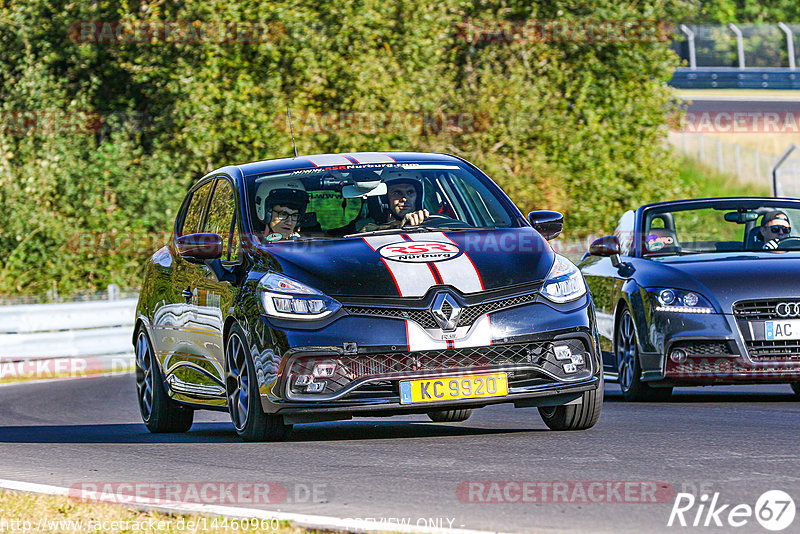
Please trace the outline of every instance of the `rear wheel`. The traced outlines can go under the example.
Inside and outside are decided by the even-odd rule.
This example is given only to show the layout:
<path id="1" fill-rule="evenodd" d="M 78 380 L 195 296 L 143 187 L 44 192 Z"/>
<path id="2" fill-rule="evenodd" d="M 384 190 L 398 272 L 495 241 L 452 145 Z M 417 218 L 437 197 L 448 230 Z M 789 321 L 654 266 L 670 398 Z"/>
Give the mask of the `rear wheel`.
<path id="1" fill-rule="evenodd" d="M 193 421 L 193 409 L 178 404 L 169 397 L 164 387 L 163 377 L 148 336 L 143 327 L 139 327 L 136 334 L 136 352 L 135 369 L 138 401 L 141 416 L 150 433 L 179 433 L 188 431 Z"/>
<path id="2" fill-rule="evenodd" d="M 603 404 L 604 384 L 601 374 L 598 388 L 594 390 L 583 392 L 580 404 L 539 407 L 539 413 L 546 425 L 553 430 L 584 430 L 593 427 L 599 418 Z"/>
<path id="3" fill-rule="evenodd" d="M 618 381 L 625 401 L 661 401 L 669 399 L 672 393 L 672 387 L 656 388 L 641 380 L 641 367 L 635 333 L 635 326 L 632 315 L 627 307 L 624 307 L 616 326 L 614 348 L 618 372 Z"/>
<path id="4" fill-rule="evenodd" d="M 228 337 L 225 350 L 226 362 L 226 393 L 228 409 L 235 431 L 246 441 L 280 441 L 286 439 L 291 430 L 291 425 L 285 425 L 283 416 L 275 414 L 266 414 L 261 407 L 259 390 L 254 365 L 247 346 L 244 341 L 245 337 L 241 328 L 235 325 Z"/>
<path id="5" fill-rule="evenodd" d="M 444 410 L 432 411 L 427 413 L 428 417 L 434 422 L 446 423 L 447 422 L 461 422 L 467 420 L 472 414 L 472 409 L 456 409 L 454 410 Z"/>

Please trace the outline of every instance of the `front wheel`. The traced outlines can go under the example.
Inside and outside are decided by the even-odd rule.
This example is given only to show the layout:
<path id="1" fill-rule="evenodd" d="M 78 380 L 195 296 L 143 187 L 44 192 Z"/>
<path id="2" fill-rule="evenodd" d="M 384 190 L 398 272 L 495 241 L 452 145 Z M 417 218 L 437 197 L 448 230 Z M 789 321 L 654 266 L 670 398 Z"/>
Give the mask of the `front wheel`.
<path id="1" fill-rule="evenodd" d="M 669 399 L 672 393 L 672 387 L 655 388 L 641 380 L 641 366 L 638 353 L 638 347 L 635 334 L 635 325 L 632 315 L 626 306 L 621 313 L 615 329 L 614 350 L 618 371 L 618 381 L 624 400 L 629 401 L 661 401 Z"/>
<path id="2" fill-rule="evenodd" d="M 283 416 L 275 414 L 266 414 L 261 407 L 258 383 L 252 358 L 245 342 L 244 333 L 239 326 L 234 326 L 227 339 L 225 352 L 226 362 L 226 394 L 228 409 L 234 428 L 239 436 L 248 442 L 265 441 L 281 441 L 287 438 L 291 430 L 291 425 L 285 425 Z"/>
<path id="3" fill-rule="evenodd" d="M 138 402 L 141 416 L 143 421 L 151 433 L 180 433 L 188 431 L 193 422 L 193 409 L 178 404 L 169 397 L 164 387 L 164 383 L 161 371 L 148 336 L 144 328 L 140 326 L 136 333 L 135 360 L 135 370 Z"/>
<path id="4" fill-rule="evenodd" d="M 556 406 L 548 406 L 538 408 L 540 415 L 547 426 L 553 430 L 584 430 L 593 427 L 599 418 L 603 404 L 604 384 L 601 374 L 598 389 L 583 392 L 580 404 L 575 404 Z"/>

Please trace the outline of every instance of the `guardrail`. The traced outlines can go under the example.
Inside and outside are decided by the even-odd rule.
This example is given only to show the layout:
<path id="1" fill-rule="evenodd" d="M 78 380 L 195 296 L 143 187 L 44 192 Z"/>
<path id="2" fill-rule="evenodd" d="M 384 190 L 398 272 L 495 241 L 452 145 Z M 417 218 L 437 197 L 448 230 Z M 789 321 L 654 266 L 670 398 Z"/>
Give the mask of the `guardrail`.
<path id="1" fill-rule="evenodd" d="M 131 343 L 137 298 L 119 300 L 47 304 L 0 306 L 0 379 L 42 374 L 53 376 L 77 371 L 86 372 L 107 370 L 110 366 L 118 370 L 131 363 L 133 351 Z M 77 364 L 73 361 L 65 366 L 63 360 L 83 359 Z M 13 365 L 20 362 L 32 362 L 37 365 Z M 55 362 L 51 367 L 46 360 Z"/>

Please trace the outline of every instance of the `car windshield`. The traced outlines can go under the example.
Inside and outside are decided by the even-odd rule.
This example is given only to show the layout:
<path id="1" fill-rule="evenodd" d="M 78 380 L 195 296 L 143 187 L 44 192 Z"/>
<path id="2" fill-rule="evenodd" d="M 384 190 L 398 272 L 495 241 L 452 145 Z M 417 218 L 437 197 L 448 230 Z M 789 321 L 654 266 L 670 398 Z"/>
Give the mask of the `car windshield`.
<path id="1" fill-rule="evenodd" d="M 389 164 L 370 164 L 286 171 L 247 177 L 248 214 L 255 237 L 262 242 L 317 239 L 332 239 L 373 234 L 417 232 L 519 226 L 518 218 L 497 195 L 494 187 L 467 167 L 456 163 L 393 163 Z"/>
<path id="2" fill-rule="evenodd" d="M 756 205 L 750 200 L 739 205 L 727 203 L 697 208 L 692 206 L 672 208 L 667 206 L 645 211 L 642 254 L 648 257 L 708 253 L 800 250 L 800 233 L 796 229 L 800 221 L 800 210 L 796 204 L 791 205 L 765 201 L 763 205 Z"/>

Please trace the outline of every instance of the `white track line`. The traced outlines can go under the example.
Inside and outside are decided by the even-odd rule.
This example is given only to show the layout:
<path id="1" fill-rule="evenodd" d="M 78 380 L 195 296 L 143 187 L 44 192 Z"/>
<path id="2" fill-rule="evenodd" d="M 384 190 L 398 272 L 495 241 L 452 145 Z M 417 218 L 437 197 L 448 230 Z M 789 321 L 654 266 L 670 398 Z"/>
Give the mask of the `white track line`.
<path id="1" fill-rule="evenodd" d="M 217 515 L 240 518 L 286 521 L 304 527 L 350 531 L 422 533 L 427 534 L 485 534 L 492 531 L 483 531 L 453 528 L 442 528 L 401 524 L 397 522 L 374 520 L 352 519 L 271 511 L 247 508 L 171 501 L 130 496 L 131 501 L 120 502 L 120 496 L 114 494 L 91 492 L 74 488 L 69 488 L 4 479 L 0 479 L 0 488 L 9 490 L 71 497 L 89 501 L 104 502 L 142 509 L 152 509 L 174 513 L 189 514 Z"/>

